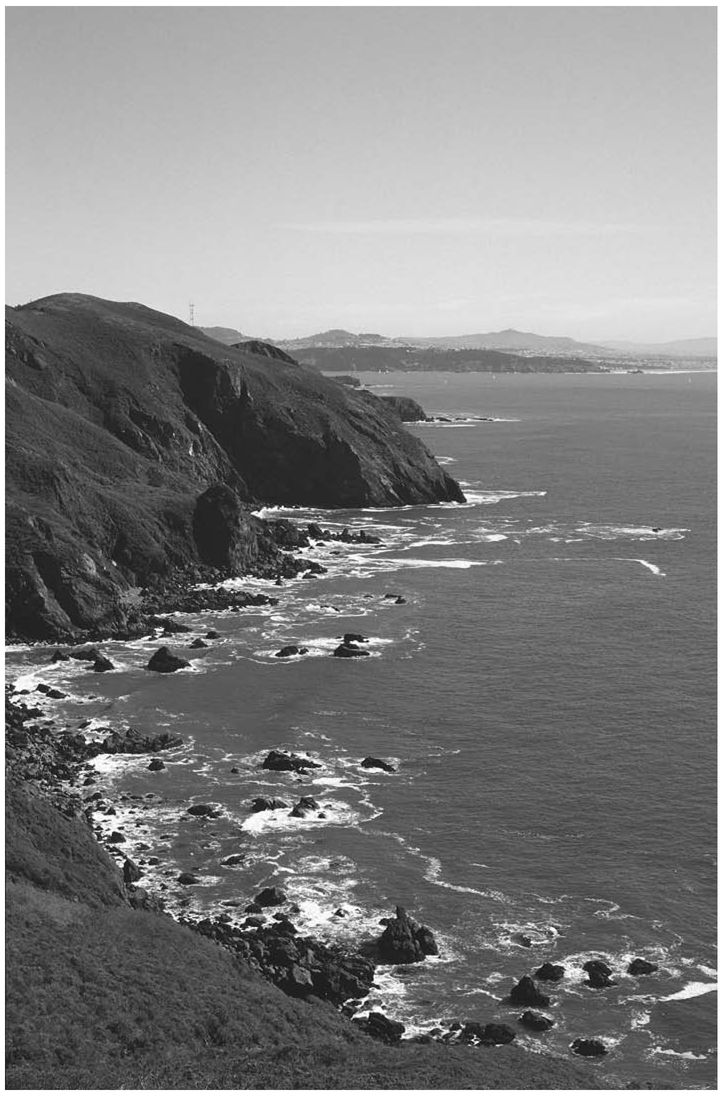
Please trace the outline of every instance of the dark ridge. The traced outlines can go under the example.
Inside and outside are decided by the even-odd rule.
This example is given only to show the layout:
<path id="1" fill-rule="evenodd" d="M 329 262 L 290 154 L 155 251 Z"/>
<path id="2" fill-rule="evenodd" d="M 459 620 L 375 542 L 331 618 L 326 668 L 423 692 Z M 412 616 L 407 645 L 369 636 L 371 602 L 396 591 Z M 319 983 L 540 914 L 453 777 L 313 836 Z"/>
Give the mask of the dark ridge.
<path id="1" fill-rule="evenodd" d="M 248 340 L 231 345 L 239 350 L 262 357 L 265 357 L 285 362 L 292 365 L 298 365 L 297 360 L 292 357 L 282 350 L 272 344 L 257 340 Z"/>
<path id="2" fill-rule="evenodd" d="M 59 294 L 6 311 L 6 627 L 10 635 L 27 639 L 72 639 L 81 631 L 119 632 L 128 627 L 131 589 L 207 562 L 197 541 L 199 500 L 213 487 L 226 499 L 224 520 L 233 524 L 225 557 L 230 570 L 276 576 L 283 560 L 268 527 L 248 512 L 258 502 L 336 507 L 389 506 L 464 499 L 459 486 L 383 406 L 275 353 L 273 370 L 268 356 L 222 345 L 181 321 L 136 303 L 111 302 L 81 294 Z"/>

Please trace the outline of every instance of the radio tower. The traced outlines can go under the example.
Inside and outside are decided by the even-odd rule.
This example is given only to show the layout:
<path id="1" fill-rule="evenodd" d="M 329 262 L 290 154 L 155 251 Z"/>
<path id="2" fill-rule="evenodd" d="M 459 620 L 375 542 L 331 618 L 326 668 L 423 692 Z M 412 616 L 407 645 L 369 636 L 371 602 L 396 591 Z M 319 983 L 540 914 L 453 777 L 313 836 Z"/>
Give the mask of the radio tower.
<path id="1" fill-rule="evenodd" d="M 195 307 L 193 302 L 189 302 L 189 322 L 191 326 L 194 326 L 195 321 L 194 320 L 194 309 Z"/>

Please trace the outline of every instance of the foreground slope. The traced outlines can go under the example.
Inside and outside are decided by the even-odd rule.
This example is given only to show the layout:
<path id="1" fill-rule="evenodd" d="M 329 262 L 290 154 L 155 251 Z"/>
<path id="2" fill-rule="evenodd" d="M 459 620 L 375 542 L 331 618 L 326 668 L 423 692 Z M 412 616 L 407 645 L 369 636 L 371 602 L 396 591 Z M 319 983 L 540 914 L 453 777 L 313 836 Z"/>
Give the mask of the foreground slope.
<path id="1" fill-rule="evenodd" d="M 58 778 L 75 781 L 59 728 L 54 735 L 31 724 L 27 713 L 11 706 L 6 712 L 7 735 L 6 860 L 6 1086 L 24 1089 L 150 1089 L 451 1088 L 588 1087 L 596 1077 L 589 1066 L 531 1055 L 513 1046 L 485 1048 L 379 1044 L 328 1004 L 310 995 L 305 1001 L 289 997 L 236 956 L 160 912 L 153 897 L 125 881 L 111 856 L 96 843 L 79 797 L 58 787 Z"/>
<path id="2" fill-rule="evenodd" d="M 126 620 L 124 596 L 129 587 L 202 560 L 194 535 L 194 516 L 199 496 L 218 484 L 249 507 L 256 502 L 343 507 L 383 506 L 463 499 L 460 488 L 388 410 L 291 361 L 224 346 L 178 320 L 136 304 L 116 303 L 78 294 L 60 294 L 6 311 L 7 523 L 7 627 L 11 634 L 31 638 L 71 635 L 75 629 L 120 629 Z M 248 514 L 237 518 L 244 550 L 236 556 L 246 570 L 274 574 L 278 554 L 264 525 Z"/>

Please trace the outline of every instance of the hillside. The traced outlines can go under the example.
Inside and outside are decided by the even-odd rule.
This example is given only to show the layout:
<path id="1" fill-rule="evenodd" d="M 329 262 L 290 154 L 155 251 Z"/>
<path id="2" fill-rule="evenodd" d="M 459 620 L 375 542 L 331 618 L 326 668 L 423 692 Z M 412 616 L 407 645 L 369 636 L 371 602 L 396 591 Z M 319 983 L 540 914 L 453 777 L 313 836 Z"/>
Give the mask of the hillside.
<path id="1" fill-rule="evenodd" d="M 26 638 L 69 637 L 81 630 L 119 631 L 129 627 L 128 590 L 174 571 L 206 564 L 276 576 L 284 564 L 269 529 L 247 512 L 256 502 L 343 507 L 383 506 L 463 499 L 460 488 L 390 410 L 288 359 L 226 347 L 178 320 L 136 304 L 115 303 L 83 295 L 61 294 L 6 311 L 6 567 L 6 627 L 10 633 Z M 221 549 L 198 542 L 216 529 Z"/>
<path id="2" fill-rule="evenodd" d="M 312 347 L 296 352 L 300 361 L 321 371 L 342 371 L 348 373 L 364 371 L 442 371 L 504 373 L 563 372 L 598 372 L 601 366 L 582 358 L 550 355 L 526 355 L 494 350 L 451 350 L 383 345 L 350 347 Z"/>
<path id="3" fill-rule="evenodd" d="M 304 999 L 290 997 L 229 951 L 165 915 L 154 898 L 125 879 L 112 857 L 96 842 L 84 812 L 82 773 L 68 761 L 79 738 L 35 726 L 21 706 L 6 705 L 7 747 L 6 844 L 6 1086 L 11 1089 L 445 1089 L 589 1088 L 597 1083 L 587 1064 L 533 1056 L 515 1045 L 470 1048 L 406 1042 L 389 1045 L 373 1039 L 327 1002 L 308 994 Z M 59 776 L 71 784 L 71 793 L 59 787 Z"/>

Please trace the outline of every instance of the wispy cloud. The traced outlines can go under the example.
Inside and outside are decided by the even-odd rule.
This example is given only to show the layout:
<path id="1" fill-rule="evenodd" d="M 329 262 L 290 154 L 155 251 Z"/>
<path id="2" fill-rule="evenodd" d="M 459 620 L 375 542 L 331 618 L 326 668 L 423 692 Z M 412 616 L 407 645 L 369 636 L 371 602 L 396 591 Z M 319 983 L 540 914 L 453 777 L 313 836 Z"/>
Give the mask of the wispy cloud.
<path id="1" fill-rule="evenodd" d="M 471 235 L 510 237 L 599 236 L 614 234 L 638 234 L 650 231 L 655 227 L 631 223 L 567 222 L 522 218 L 432 218 L 428 219 L 386 219 L 338 221 L 288 222 L 280 223 L 280 228 L 299 232 L 346 235 Z"/>

